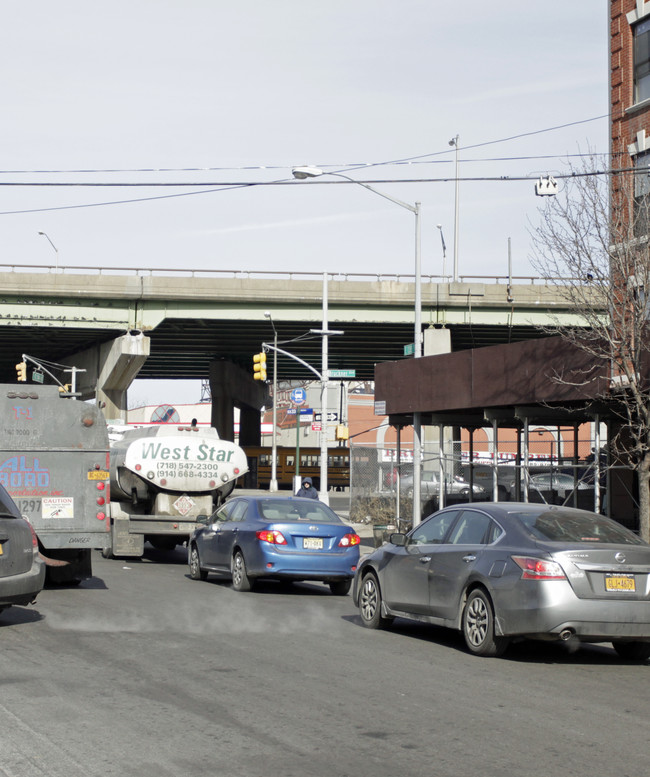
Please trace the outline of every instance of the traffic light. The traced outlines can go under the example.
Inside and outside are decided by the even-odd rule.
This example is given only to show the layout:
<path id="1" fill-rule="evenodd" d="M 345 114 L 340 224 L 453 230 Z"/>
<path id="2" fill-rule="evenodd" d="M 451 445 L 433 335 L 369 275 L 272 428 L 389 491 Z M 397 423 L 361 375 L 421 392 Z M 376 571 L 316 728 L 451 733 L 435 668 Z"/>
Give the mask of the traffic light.
<path id="1" fill-rule="evenodd" d="M 254 380 L 260 380 L 265 381 L 267 377 L 266 368 L 266 353 L 262 352 L 254 355 L 253 360 Z"/>
<path id="2" fill-rule="evenodd" d="M 27 377 L 26 372 L 27 366 L 26 362 L 23 361 L 15 365 L 17 373 L 17 378 L 18 382 L 27 382 Z"/>

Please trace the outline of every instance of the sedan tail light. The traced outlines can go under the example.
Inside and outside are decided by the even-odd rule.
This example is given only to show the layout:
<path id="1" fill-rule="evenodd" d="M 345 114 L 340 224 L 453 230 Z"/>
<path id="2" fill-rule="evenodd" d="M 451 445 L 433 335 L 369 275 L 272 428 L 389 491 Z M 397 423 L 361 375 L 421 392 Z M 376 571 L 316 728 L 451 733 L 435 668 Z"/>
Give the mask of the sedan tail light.
<path id="1" fill-rule="evenodd" d="M 344 535 L 338 543 L 339 547 L 348 547 L 355 546 L 360 544 L 360 537 L 356 534 L 349 533 Z"/>
<path id="2" fill-rule="evenodd" d="M 522 579 L 537 580 L 562 580 L 567 578 L 561 566 L 556 562 L 533 557 L 523 556 L 512 556 L 513 561 L 522 569 Z"/>
<path id="3" fill-rule="evenodd" d="M 276 530 L 261 530 L 256 532 L 256 536 L 258 540 L 272 544 L 279 545 L 286 545 L 287 542 L 282 533 Z"/>

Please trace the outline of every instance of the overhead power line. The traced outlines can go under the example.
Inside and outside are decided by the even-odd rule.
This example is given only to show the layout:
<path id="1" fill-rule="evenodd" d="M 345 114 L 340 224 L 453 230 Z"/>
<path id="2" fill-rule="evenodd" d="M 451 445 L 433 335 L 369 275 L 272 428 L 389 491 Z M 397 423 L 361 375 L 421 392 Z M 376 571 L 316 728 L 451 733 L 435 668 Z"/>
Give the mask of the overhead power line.
<path id="1" fill-rule="evenodd" d="M 218 182 L 64 182 L 41 181 L 37 182 L 0 181 L 0 186 L 12 187 L 17 186 L 40 188 L 88 187 L 93 188 L 175 188 L 200 187 L 200 190 L 101 202 L 1 211 L 0 215 L 13 215 L 108 206 L 200 195 L 251 187 L 289 185 L 305 185 L 288 178 L 274 181 Z M 514 176 L 502 175 L 498 176 L 417 178 L 359 180 L 353 182 L 316 179 L 306 185 L 344 185 L 353 183 L 380 184 L 415 183 L 438 183 L 454 181 L 479 182 L 509 182 L 536 180 L 537 175 Z M 280 166 L 265 165 L 236 168 L 192 168 L 178 169 L 166 168 L 130 170 L 14 171 L 13 174 L 87 173 L 148 172 L 200 172 L 226 170 L 243 170 L 288 169 Z M 383 166 L 433 163 L 433 157 L 449 154 L 449 150 L 405 158 L 337 167 L 340 172 Z M 606 114 L 600 116 L 519 134 L 496 140 L 465 146 L 464 151 L 515 140 L 607 118 Z M 577 177 L 575 173 L 567 175 L 554 174 L 555 179 Z M 500 160 L 481 159 L 476 161 L 513 161 L 518 158 L 507 158 Z M 611 174 L 612 171 L 600 171 L 589 175 Z M 330 170 L 335 165 L 319 165 Z M 564 155 L 544 158 L 568 158 Z M 11 174 L 10 171 L 0 171 L 0 174 Z M 521 159 L 542 158 L 532 156 Z M 593 156 L 580 154 L 571 156 Z"/>

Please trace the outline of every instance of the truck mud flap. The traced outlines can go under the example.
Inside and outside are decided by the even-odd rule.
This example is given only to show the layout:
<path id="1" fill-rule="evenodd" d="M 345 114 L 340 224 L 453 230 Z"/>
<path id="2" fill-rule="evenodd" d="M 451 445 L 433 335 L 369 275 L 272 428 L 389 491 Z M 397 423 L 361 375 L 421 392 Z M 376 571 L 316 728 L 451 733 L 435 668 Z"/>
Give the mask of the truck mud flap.
<path id="1" fill-rule="evenodd" d="M 91 550 L 84 550 L 50 549 L 47 556 L 43 552 L 39 554 L 46 564 L 46 582 L 55 585 L 68 584 L 77 585 L 83 580 L 92 578 Z"/>

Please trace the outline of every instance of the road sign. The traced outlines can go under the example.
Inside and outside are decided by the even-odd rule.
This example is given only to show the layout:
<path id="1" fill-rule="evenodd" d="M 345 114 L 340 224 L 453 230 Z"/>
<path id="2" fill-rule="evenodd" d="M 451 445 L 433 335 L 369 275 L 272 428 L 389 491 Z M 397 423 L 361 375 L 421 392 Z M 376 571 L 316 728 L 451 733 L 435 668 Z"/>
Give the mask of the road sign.
<path id="1" fill-rule="evenodd" d="M 300 415 L 312 415 L 314 412 L 313 408 L 289 408 L 286 410 L 286 414 L 293 415 L 297 414 L 298 411 Z"/>
<path id="2" fill-rule="evenodd" d="M 403 355 L 407 356 L 408 355 L 414 355 L 415 351 L 415 343 L 411 343 L 403 346 Z"/>
<path id="3" fill-rule="evenodd" d="M 329 371 L 329 378 L 355 378 L 356 374 L 356 370 L 352 369 L 333 369 Z"/>
<path id="4" fill-rule="evenodd" d="M 291 401 L 295 404 L 299 405 L 303 404 L 306 400 L 306 390 L 303 388 L 296 388 L 291 391 L 290 396 Z"/>
<path id="5" fill-rule="evenodd" d="M 315 432 L 321 432 L 322 430 L 322 424 L 319 422 L 313 422 L 311 426 L 311 430 Z"/>
<path id="6" fill-rule="evenodd" d="M 329 424 L 333 422 L 338 421 L 338 412 L 328 411 L 327 416 L 327 420 Z M 314 416 L 314 422 L 322 422 L 322 412 L 316 412 Z"/>

